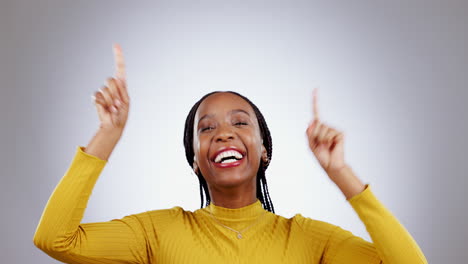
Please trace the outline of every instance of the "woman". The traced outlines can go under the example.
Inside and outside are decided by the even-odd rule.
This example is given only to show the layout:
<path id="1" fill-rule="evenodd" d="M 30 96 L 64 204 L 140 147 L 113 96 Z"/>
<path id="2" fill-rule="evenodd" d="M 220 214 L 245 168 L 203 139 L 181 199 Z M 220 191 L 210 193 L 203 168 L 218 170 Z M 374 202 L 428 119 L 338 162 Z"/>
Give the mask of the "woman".
<path id="1" fill-rule="evenodd" d="M 269 196 L 265 173 L 272 155 L 271 138 L 265 120 L 256 106 L 246 98 L 234 92 L 214 92 L 203 97 L 192 108 L 186 120 L 184 139 L 187 160 L 199 178 L 202 208 L 192 212 L 178 207 L 135 214 L 107 222 L 80 224 L 91 192 L 113 149 L 122 135 L 127 120 L 130 101 L 127 91 L 124 62 L 120 48 L 117 44 L 114 48 L 117 67 L 116 77 L 108 79 L 107 86 L 95 94 L 95 102 L 101 123 L 98 131 L 86 148 L 79 147 L 71 165 L 51 196 L 37 228 L 34 238 L 35 245 L 55 259 L 68 263 L 427 263 L 425 257 L 412 237 L 391 213 L 374 196 L 369 186 L 362 183 L 344 161 L 344 137 L 342 133 L 322 123 L 318 116 L 317 94 L 314 90 L 314 118 L 306 132 L 310 148 L 329 177 L 339 188 L 364 223 L 373 241 L 370 243 L 335 225 L 297 215 L 289 219 L 274 214 L 274 208 Z"/>

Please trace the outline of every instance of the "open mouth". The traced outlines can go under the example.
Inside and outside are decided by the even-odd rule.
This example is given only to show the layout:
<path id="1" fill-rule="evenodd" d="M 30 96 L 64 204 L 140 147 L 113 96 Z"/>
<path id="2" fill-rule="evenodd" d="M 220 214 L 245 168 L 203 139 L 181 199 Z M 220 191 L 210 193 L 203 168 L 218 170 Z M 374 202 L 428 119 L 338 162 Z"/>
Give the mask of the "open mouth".
<path id="1" fill-rule="evenodd" d="M 224 168 L 237 166 L 241 164 L 244 159 L 245 156 L 246 155 L 235 149 L 231 148 L 227 148 L 222 150 L 218 152 L 214 159 L 212 161 L 216 167 Z"/>

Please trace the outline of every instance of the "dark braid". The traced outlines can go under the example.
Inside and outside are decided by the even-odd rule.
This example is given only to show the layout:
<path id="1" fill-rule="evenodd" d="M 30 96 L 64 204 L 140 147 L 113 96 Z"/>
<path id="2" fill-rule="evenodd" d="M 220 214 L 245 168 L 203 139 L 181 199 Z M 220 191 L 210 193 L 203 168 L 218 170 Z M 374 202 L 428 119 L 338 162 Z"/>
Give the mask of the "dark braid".
<path id="1" fill-rule="evenodd" d="M 205 95 L 198 101 L 194 105 L 191 109 L 186 119 L 184 133 L 184 145 L 186 153 L 186 158 L 190 166 L 193 168 L 194 155 L 193 144 L 193 139 L 194 121 L 197 109 L 203 100 L 210 95 L 221 92 L 223 91 L 215 91 Z M 274 213 L 274 208 L 269 194 L 268 187 L 265 175 L 265 172 L 269 165 L 269 162 L 265 164 L 262 159 L 257 175 L 256 181 L 257 188 L 256 193 L 257 197 L 260 201 L 265 209 L 273 213 Z M 262 114 L 255 104 L 254 104 L 246 97 L 236 92 L 230 91 L 225 91 L 237 95 L 249 103 L 253 109 L 258 120 L 260 131 L 269 161 L 271 161 L 272 153 L 272 141 L 269 129 Z M 208 186 L 201 172 L 197 173 L 200 185 L 201 208 L 210 204 L 211 200 L 209 193 Z M 206 202 L 204 205 L 204 195 L 206 198 Z"/>

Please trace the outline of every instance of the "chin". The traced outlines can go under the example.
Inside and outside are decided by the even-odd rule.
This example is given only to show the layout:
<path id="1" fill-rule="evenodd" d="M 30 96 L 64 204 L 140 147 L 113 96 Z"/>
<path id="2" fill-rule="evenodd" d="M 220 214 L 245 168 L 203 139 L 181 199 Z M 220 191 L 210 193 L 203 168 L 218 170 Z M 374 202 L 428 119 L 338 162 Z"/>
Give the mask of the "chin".
<path id="1" fill-rule="evenodd" d="M 218 186 L 226 188 L 231 188 L 246 184 L 247 183 L 251 181 L 249 178 L 245 178 L 244 173 L 244 175 L 224 173 L 221 175 L 219 174 L 214 176 L 215 178 L 215 185 Z"/>

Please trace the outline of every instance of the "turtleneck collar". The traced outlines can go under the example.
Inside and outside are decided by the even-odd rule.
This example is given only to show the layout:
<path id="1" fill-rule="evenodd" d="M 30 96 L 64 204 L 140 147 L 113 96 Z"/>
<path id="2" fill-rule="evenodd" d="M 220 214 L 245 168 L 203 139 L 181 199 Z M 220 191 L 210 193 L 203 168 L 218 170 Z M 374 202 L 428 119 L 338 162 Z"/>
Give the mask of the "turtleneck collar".
<path id="1" fill-rule="evenodd" d="M 257 199 L 255 203 L 239 208 L 232 209 L 214 205 L 212 201 L 207 207 L 203 208 L 208 214 L 210 209 L 215 217 L 219 219 L 230 220 L 241 220 L 246 219 L 255 218 L 266 211 L 263 207 L 259 199 Z"/>

